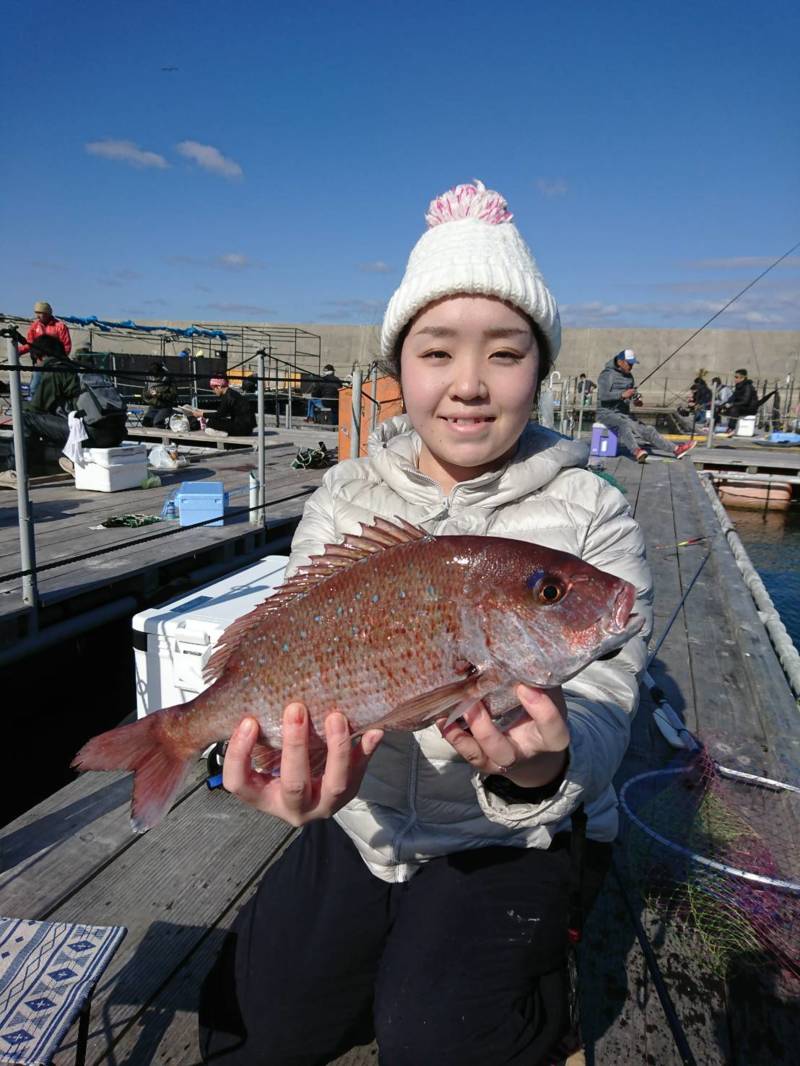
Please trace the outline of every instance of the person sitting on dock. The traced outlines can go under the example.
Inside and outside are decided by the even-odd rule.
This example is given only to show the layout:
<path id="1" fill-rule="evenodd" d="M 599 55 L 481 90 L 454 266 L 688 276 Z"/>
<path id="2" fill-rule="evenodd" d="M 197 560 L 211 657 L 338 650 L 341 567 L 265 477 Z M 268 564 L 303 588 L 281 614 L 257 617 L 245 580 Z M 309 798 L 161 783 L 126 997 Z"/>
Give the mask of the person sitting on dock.
<path id="1" fill-rule="evenodd" d="M 149 406 L 142 419 L 142 426 L 157 428 L 166 427 L 178 401 L 178 395 L 177 388 L 165 364 L 159 361 L 154 365 L 145 386 L 144 397 Z"/>
<path id="2" fill-rule="evenodd" d="M 42 454 L 45 444 L 50 443 L 62 448 L 69 437 L 68 413 L 74 409 L 81 390 L 80 378 L 75 364 L 68 359 L 62 342 L 55 335 L 43 334 L 34 339 L 29 345 L 35 368 L 41 372 L 41 379 L 34 395 L 24 407 L 22 415 L 26 454 L 32 459 Z M 16 459 L 13 448 L 7 460 L 7 469 L 0 474 L 0 487 L 13 489 L 17 487 Z M 71 471 L 72 464 L 63 456 L 59 462 L 63 469 Z"/>
<path id="3" fill-rule="evenodd" d="M 747 368 L 740 368 L 735 371 L 733 391 L 729 401 L 722 405 L 720 413 L 735 421 L 739 418 L 755 415 L 759 407 L 759 402 L 757 392 L 753 383 L 748 376 Z M 733 435 L 734 428 L 728 430 L 729 435 Z"/>
<path id="4" fill-rule="evenodd" d="M 206 417 L 205 435 L 217 437 L 238 436 L 250 436 L 256 424 L 256 416 L 252 405 L 242 393 L 230 386 L 228 380 L 223 377 L 210 378 L 209 386 L 220 402 L 218 409 Z M 192 412 L 199 418 L 202 414 L 200 410 Z"/>
<path id="5" fill-rule="evenodd" d="M 314 421 L 317 413 L 327 406 L 332 412 L 332 420 L 334 424 L 338 424 L 338 392 L 342 385 L 341 379 L 336 375 L 334 366 L 328 363 L 324 368 L 324 376 L 318 380 L 312 388 L 308 403 L 306 421 Z"/>
<path id="6" fill-rule="evenodd" d="M 576 391 L 578 395 L 580 403 L 584 406 L 590 404 L 592 395 L 596 387 L 595 383 L 584 373 L 580 373 L 576 386 Z"/>
<path id="7" fill-rule="evenodd" d="M 633 378 L 633 367 L 638 361 L 633 350 L 625 349 L 608 362 L 598 378 L 598 396 L 597 421 L 615 431 L 622 447 L 640 463 L 646 462 L 649 454 L 644 445 L 679 459 L 695 446 L 696 442 L 692 441 L 674 446 L 659 435 L 654 428 L 631 415 L 630 404 L 642 405 Z"/>

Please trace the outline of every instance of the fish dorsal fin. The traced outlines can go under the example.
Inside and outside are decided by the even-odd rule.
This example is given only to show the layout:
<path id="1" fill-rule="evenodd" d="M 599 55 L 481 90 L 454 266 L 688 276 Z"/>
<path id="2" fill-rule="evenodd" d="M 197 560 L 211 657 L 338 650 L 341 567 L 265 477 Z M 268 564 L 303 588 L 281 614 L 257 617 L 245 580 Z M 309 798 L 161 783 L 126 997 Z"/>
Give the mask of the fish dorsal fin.
<path id="1" fill-rule="evenodd" d="M 309 592 L 332 576 L 377 553 L 399 545 L 421 540 L 430 536 L 426 531 L 398 517 L 393 522 L 377 517 L 371 526 L 361 524 L 361 534 L 348 534 L 340 544 L 326 544 L 321 554 L 313 557 L 259 606 L 235 621 L 225 630 L 203 669 L 203 680 L 210 685 L 222 676 L 234 651 L 254 628 L 296 599 Z"/>

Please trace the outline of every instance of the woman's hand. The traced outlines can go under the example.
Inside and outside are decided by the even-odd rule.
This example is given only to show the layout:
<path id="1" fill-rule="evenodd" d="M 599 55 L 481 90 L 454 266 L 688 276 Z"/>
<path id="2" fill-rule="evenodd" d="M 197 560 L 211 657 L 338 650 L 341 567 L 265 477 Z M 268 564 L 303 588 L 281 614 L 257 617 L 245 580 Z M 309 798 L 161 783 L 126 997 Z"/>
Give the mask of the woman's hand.
<path id="1" fill-rule="evenodd" d="M 485 774 L 503 774 L 520 787 L 531 788 L 549 784 L 565 770 L 570 736 L 567 724 L 567 709 L 561 688 L 540 689 L 519 685 L 516 694 L 526 715 L 504 732 L 498 729 L 482 702 L 478 702 L 463 715 L 468 730 L 455 722 L 446 727 L 444 718 L 438 724 L 443 736 L 478 772 Z"/>
<path id="2" fill-rule="evenodd" d="M 223 764 L 223 786 L 249 805 L 280 818 L 294 826 L 300 826 L 312 820 L 330 817 L 354 797 L 358 790 L 369 760 L 383 737 L 383 731 L 369 730 L 353 745 L 347 720 L 339 711 L 329 714 L 325 721 L 327 752 L 326 765 L 321 777 L 312 779 L 309 762 L 309 723 L 307 710 L 302 703 L 292 703 L 285 708 L 283 720 L 283 740 L 279 778 L 255 771 L 252 766 L 253 749 L 259 737 L 259 725 L 253 717 L 246 717 L 230 737 Z"/>

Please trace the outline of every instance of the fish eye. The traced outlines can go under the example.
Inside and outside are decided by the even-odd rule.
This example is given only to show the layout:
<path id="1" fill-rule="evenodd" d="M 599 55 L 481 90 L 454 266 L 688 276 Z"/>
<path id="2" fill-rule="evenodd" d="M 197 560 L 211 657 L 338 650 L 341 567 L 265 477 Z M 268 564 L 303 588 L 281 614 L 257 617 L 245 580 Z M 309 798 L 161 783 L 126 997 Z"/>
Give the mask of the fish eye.
<path id="1" fill-rule="evenodd" d="M 567 589 L 566 585 L 560 578 L 549 575 L 546 575 L 536 582 L 533 588 L 534 596 L 538 603 L 545 605 L 552 605 L 558 603 L 566 595 Z"/>

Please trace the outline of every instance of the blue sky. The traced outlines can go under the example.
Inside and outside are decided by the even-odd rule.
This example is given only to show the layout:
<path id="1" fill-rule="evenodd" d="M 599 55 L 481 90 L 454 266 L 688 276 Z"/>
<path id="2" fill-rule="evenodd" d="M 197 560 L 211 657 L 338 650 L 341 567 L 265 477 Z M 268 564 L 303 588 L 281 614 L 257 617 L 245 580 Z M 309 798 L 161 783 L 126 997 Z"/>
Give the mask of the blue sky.
<path id="1" fill-rule="evenodd" d="M 111 318 L 376 323 L 399 278 L 430 198 L 456 183 L 477 177 L 503 193 L 558 299 L 565 325 L 696 327 L 800 237 L 800 8 L 796 2 L 535 2 L 282 2 L 18 2 L 5 7 L 3 80 L 5 161 L 0 173 L 3 246 L 0 312 L 28 314 L 34 300 L 48 298 L 58 313 Z M 800 329 L 800 249 L 714 323 L 723 328 Z"/>

